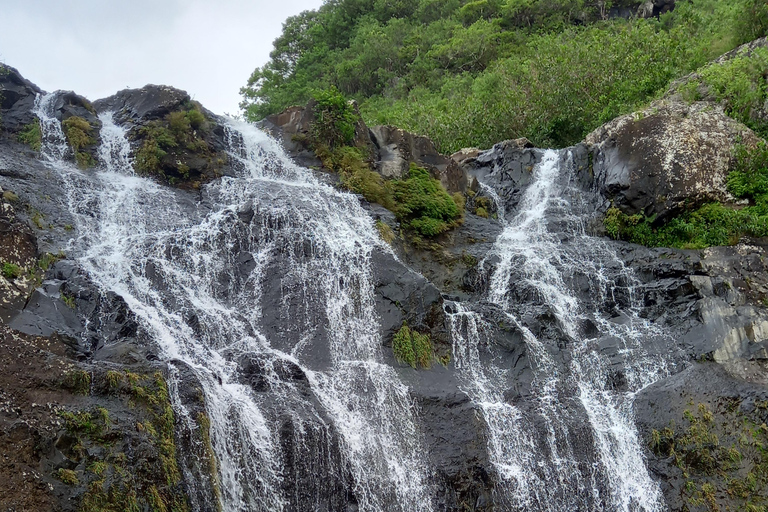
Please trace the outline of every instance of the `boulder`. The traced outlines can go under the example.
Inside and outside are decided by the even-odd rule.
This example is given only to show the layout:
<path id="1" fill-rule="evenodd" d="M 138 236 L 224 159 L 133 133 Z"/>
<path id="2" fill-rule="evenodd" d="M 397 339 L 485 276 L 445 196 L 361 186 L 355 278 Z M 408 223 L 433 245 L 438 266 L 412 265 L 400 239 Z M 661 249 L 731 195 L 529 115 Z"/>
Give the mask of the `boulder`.
<path id="1" fill-rule="evenodd" d="M 23 77 L 15 68 L 5 66 L 0 64 L 0 128 L 6 131 L 15 133 L 34 120 L 34 116 L 31 112 L 34 105 L 36 95 L 42 92 L 39 87 Z"/>
<path id="2" fill-rule="evenodd" d="M 605 197 L 627 214 L 642 214 L 656 217 L 661 221 L 681 211 L 709 201 L 731 202 L 735 199 L 726 191 L 726 179 L 733 163 L 733 151 L 736 144 L 755 145 L 759 139 L 749 128 L 727 116 L 720 106 L 703 102 L 689 103 L 665 99 L 642 111 L 620 117 L 602 126 L 587 136 L 585 141 L 594 153 L 594 172 L 597 185 Z"/>
<path id="3" fill-rule="evenodd" d="M 98 112 L 114 112 L 114 120 L 119 124 L 131 123 L 136 124 L 142 124 L 152 120 L 162 119 L 169 113 L 181 109 L 183 105 L 191 100 L 190 95 L 185 91 L 162 85 L 147 85 L 139 89 L 125 89 L 107 98 L 97 100 L 93 105 Z"/>
<path id="4" fill-rule="evenodd" d="M 165 155 L 161 157 L 155 169 L 136 169 L 142 172 L 156 175 L 183 188 L 192 187 L 197 188 L 202 183 L 210 181 L 221 176 L 232 176 L 234 172 L 227 153 L 229 147 L 224 120 L 193 101 L 187 92 L 168 86 L 148 85 L 140 89 L 126 89 L 110 97 L 96 101 L 93 106 L 99 113 L 112 112 L 114 123 L 128 128 L 128 139 L 133 142 L 134 157 L 151 135 L 143 128 L 170 128 L 169 115 L 175 112 L 197 110 L 204 115 L 205 121 L 201 127 L 187 126 L 187 133 L 181 136 L 175 147 L 165 148 Z"/>
<path id="5" fill-rule="evenodd" d="M 660 15 L 673 10 L 675 6 L 676 0 L 645 0 L 637 9 L 636 14 L 638 17 L 643 18 L 659 17 Z"/>
<path id="6" fill-rule="evenodd" d="M 438 179 L 448 192 L 466 192 L 468 183 L 466 174 L 453 159 L 439 153 L 430 139 L 426 137 L 417 135 L 395 127 L 394 126 L 375 126 L 370 128 L 371 138 L 377 150 L 378 157 L 375 165 L 378 172 L 386 178 L 400 179 L 407 175 L 411 162 L 428 169 L 434 178 Z"/>

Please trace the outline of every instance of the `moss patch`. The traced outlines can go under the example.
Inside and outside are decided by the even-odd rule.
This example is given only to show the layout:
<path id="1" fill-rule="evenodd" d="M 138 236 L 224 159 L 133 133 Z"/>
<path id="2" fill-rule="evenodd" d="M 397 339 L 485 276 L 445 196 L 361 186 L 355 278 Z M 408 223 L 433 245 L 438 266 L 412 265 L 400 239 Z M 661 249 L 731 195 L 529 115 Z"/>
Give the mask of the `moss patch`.
<path id="1" fill-rule="evenodd" d="M 93 128 L 87 120 L 78 116 L 72 116 L 62 122 L 62 127 L 66 138 L 74 153 L 76 161 L 79 167 L 86 168 L 95 165 L 95 161 L 89 152 L 81 151 L 88 146 L 95 145 L 96 141 L 92 136 Z"/>
<path id="2" fill-rule="evenodd" d="M 39 121 L 38 119 L 22 128 L 17 137 L 18 141 L 27 145 L 34 150 L 39 152 L 41 150 L 42 140 L 42 133 Z"/>
<path id="3" fill-rule="evenodd" d="M 429 334 L 422 334 L 412 329 L 404 322 L 402 327 L 395 335 L 393 339 L 393 352 L 395 357 L 399 362 L 408 364 L 414 368 L 423 368 L 427 369 L 431 367 L 434 356 L 434 348 Z"/>
<path id="4" fill-rule="evenodd" d="M 82 497 L 79 508 L 80 512 L 117 512 L 145 510 L 153 512 L 185 512 L 189 510 L 187 499 L 180 485 L 181 477 L 176 458 L 176 446 L 174 438 L 174 416 L 168 395 L 166 383 L 160 371 L 151 374 L 111 371 L 97 376 L 94 388 L 104 389 L 134 410 L 135 424 L 125 424 L 111 417 L 107 409 L 100 407 L 85 410 L 65 411 L 60 413 L 68 436 L 72 441 L 67 456 L 85 469 L 81 479 L 87 490 Z"/>
<path id="5" fill-rule="evenodd" d="M 680 425 L 673 424 L 662 430 L 653 430 L 649 444 L 656 457 L 670 458 L 681 471 L 686 480 L 682 492 L 682 497 L 687 507 L 698 510 L 723 510 L 735 505 L 737 509 L 757 512 L 768 510 L 768 426 L 759 419 L 768 409 L 768 402 L 758 402 L 752 414 L 741 413 L 739 401 L 732 399 L 723 399 L 714 412 L 704 404 L 693 405 L 685 411 Z"/>

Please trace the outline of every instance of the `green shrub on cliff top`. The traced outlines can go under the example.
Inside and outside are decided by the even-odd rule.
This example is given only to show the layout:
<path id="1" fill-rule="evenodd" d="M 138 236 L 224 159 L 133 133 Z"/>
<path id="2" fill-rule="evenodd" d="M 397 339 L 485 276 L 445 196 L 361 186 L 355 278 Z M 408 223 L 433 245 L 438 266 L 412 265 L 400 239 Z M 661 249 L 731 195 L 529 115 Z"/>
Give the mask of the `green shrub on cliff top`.
<path id="1" fill-rule="evenodd" d="M 636 110 L 666 89 L 670 81 L 690 73 L 713 58 L 743 43 L 765 34 L 768 11 L 764 0 L 692 0 L 676 2 L 675 10 L 656 19 L 605 19 L 609 3 L 578 0 L 415 0 L 392 2 L 368 0 L 326 1 L 317 11 L 307 11 L 286 21 L 282 34 L 275 42 L 270 62 L 255 71 L 242 91 L 247 118 L 255 120 L 309 100 L 314 91 L 335 86 L 342 93 L 357 100 L 367 124 L 392 124 L 430 137 L 444 153 L 466 146 L 487 147 L 503 139 L 525 136 L 541 147 L 577 143 L 585 134 L 615 116 Z"/>

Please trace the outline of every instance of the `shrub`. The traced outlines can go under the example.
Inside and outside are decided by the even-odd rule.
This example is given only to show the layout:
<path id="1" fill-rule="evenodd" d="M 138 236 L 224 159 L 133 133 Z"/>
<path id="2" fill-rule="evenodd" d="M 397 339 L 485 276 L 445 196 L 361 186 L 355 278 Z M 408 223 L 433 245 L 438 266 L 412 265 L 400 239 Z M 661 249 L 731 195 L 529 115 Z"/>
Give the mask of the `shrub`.
<path id="1" fill-rule="evenodd" d="M 332 86 L 331 88 L 314 94 L 314 98 L 317 103 L 314 110 L 314 121 L 312 125 L 314 143 L 324 145 L 332 150 L 338 147 L 352 144 L 355 136 L 355 127 L 359 119 L 354 109 L 339 90 Z"/>
<path id="2" fill-rule="evenodd" d="M 2 273 L 3 277 L 9 280 L 16 279 L 21 276 L 22 270 L 20 266 L 12 263 L 6 262 L 2 264 Z"/>
<path id="3" fill-rule="evenodd" d="M 447 193 L 438 180 L 432 178 L 427 170 L 411 164 L 408 179 L 392 181 L 394 199 L 396 204 L 394 211 L 400 221 L 406 226 L 424 236 L 434 236 L 444 232 L 457 225 L 461 215 L 461 209 L 454 199 Z"/>
<path id="4" fill-rule="evenodd" d="M 686 249 L 699 249 L 711 246 L 735 245 L 743 235 L 758 237 L 768 236 L 768 215 L 759 211 L 759 207 L 748 207 L 741 209 L 732 209 L 717 203 L 709 203 L 693 210 L 681 213 L 659 226 L 654 225 L 654 219 L 640 216 L 628 216 L 622 213 L 611 213 L 611 218 L 606 217 L 606 231 L 614 238 L 653 247 L 674 247 Z"/>
<path id="5" fill-rule="evenodd" d="M 42 131 L 39 122 L 37 120 L 25 126 L 18 134 L 18 141 L 27 145 L 35 151 L 40 151 L 42 143 Z"/>
<path id="6" fill-rule="evenodd" d="M 207 121 L 198 104 L 191 101 L 185 106 L 185 110 L 170 112 L 164 119 L 152 121 L 138 131 L 138 135 L 143 141 L 140 147 L 135 153 L 134 166 L 139 173 L 147 175 L 166 177 L 165 171 L 174 171 L 184 179 L 190 179 L 189 167 L 175 159 L 165 157 L 170 153 L 184 150 L 196 153 L 209 153 L 210 147 L 198 132 L 207 130 Z"/>

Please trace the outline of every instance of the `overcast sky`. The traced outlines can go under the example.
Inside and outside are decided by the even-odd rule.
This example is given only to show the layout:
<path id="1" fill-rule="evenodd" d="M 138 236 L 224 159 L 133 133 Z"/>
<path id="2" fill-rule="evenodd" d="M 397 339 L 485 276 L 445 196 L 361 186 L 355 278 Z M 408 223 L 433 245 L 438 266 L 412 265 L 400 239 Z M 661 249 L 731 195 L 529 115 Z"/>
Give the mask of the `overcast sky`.
<path id="1" fill-rule="evenodd" d="M 18 69 L 21 74 L 45 90 L 72 90 L 93 100 L 108 96 L 126 87 L 137 88 L 149 83 L 171 85 L 187 91 L 207 108 L 217 113 L 239 114 L 239 91 L 255 68 L 267 62 L 273 41 L 280 34 L 283 20 L 304 10 L 318 8 L 323 0 L 19 0 L 0 2 L 0 61 Z"/>

